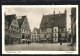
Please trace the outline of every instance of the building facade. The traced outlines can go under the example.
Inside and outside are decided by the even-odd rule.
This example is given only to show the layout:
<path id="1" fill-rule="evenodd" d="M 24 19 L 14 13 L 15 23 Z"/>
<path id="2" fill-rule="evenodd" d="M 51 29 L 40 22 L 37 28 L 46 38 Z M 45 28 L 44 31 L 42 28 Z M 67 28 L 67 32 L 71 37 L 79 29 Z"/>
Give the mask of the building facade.
<path id="1" fill-rule="evenodd" d="M 39 29 L 38 28 L 34 28 L 31 34 L 31 42 L 36 43 L 40 42 L 39 41 Z"/>
<path id="2" fill-rule="evenodd" d="M 67 42 L 71 42 L 71 35 L 70 31 L 67 31 Z"/>
<path id="3" fill-rule="evenodd" d="M 26 16 L 20 16 L 22 17 L 17 17 L 18 22 L 21 34 L 20 33 L 21 37 L 20 42 L 23 43 L 27 43 L 28 41 L 29 39 L 30 41 L 30 33 L 31 35 L 29 24 Z"/>
<path id="4" fill-rule="evenodd" d="M 7 34 L 5 30 L 5 35 L 8 34 L 8 41 L 7 39 L 8 43 L 9 44 L 13 44 L 21 42 L 20 41 L 20 31 L 19 27 L 15 13 L 14 15 L 5 15 L 5 27 L 8 27 L 8 31 Z M 7 25 L 8 22 L 8 26 Z M 6 40 L 6 37 L 5 38 Z"/>
<path id="5" fill-rule="evenodd" d="M 8 28 L 8 21 L 5 20 L 5 44 L 9 44 L 8 40 L 9 42 L 9 39 Z M 4 16 L 4 18 L 5 18 L 5 17 Z"/>
<path id="6" fill-rule="evenodd" d="M 59 11 L 59 14 L 55 14 L 55 10 L 53 13 L 54 14 L 44 15 L 43 14 L 42 20 L 40 26 L 40 42 L 47 42 L 51 43 L 55 42 L 53 43 L 61 42 L 65 42 L 66 38 L 66 17 L 67 11 L 65 9 L 64 13 L 60 13 Z"/>
<path id="7" fill-rule="evenodd" d="M 71 32 L 72 38 L 71 41 L 73 45 L 76 41 L 76 8 L 71 8 Z"/>

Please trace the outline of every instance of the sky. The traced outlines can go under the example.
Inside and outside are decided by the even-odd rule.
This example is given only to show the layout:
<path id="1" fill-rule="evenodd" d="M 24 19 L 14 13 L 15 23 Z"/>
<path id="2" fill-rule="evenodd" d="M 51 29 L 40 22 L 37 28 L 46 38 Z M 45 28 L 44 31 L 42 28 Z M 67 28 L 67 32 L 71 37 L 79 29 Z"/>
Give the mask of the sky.
<path id="1" fill-rule="evenodd" d="M 27 16 L 27 17 L 31 31 L 35 28 L 33 27 L 39 28 L 40 26 L 40 25 L 42 18 L 43 14 L 46 15 L 53 14 L 54 10 L 55 12 L 55 14 L 59 14 L 59 12 L 60 10 L 60 13 L 64 13 L 65 8 L 67 11 L 67 17 L 66 21 L 67 25 L 67 30 L 70 28 L 71 29 L 71 17 L 70 19 L 71 12 L 71 8 L 64 7 L 66 8 L 58 7 L 54 7 L 52 6 L 48 7 L 50 6 L 46 7 L 48 6 L 44 7 L 39 6 L 41 7 L 37 6 L 33 7 L 35 6 L 29 6 L 23 7 L 25 6 L 21 7 L 20 6 L 18 7 L 14 6 L 16 7 L 10 7 L 12 6 L 8 7 L 8 6 L 4 8 L 4 13 L 7 15 L 16 14 L 16 16 L 25 16 L 23 15 Z M 70 31 L 71 31 L 71 30 L 70 30 Z"/>

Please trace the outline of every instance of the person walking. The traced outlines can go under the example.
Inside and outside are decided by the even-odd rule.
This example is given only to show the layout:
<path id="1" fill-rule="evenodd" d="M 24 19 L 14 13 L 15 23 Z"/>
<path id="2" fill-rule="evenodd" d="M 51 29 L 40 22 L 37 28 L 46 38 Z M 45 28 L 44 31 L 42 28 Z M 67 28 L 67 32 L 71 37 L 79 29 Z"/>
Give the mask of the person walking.
<path id="1" fill-rule="evenodd" d="M 62 42 L 60 42 L 60 45 L 62 45 Z"/>
<path id="2" fill-rule="evenodd" d="M 61 40 L 60 45 L 62 45 L 62 41 Z"/>
<path id="3" fill-rule="evenodd" d="M 29 46 L 29 42 L 28 40 L 28 44 Z"/>

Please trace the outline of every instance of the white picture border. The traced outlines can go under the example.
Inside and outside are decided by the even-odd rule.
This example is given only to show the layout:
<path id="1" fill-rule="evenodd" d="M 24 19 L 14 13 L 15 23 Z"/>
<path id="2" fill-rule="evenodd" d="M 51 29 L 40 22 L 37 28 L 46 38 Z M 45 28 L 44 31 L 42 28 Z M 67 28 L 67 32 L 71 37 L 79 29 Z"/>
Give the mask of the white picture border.
<path id="1" fill-rule="evenodd" d="M 78 54 L 78 41 L 79 43 L 78 34 L 78 5 L 2 5 L 2 54 Z M 69 8 L 74 7 L 76 7 L 76 51 L 5 51 L 5 46 L 4 42 L 5 36 L 5 29 L 4 31 L 5 27 L 4 29 L 5 24 L 4 21 L 5 23 L 4 14 L 4 8 L 7 7 L 37 7 L 35 6 L 40 7 L 48 7 L 52 6 L 56 8 L 61 7 L 62 8 L 66 7 L 67 8 L 71 7 Z"/>

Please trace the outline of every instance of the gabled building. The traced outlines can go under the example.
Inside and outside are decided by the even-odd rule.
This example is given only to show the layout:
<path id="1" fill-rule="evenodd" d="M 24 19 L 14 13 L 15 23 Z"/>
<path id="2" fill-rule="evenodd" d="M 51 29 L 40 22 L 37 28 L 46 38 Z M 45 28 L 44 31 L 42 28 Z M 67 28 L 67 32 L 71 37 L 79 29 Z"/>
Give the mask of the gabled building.
<path id="1" fill-rule="evenodd" d="M 31 34 L 31 42 L 38 43 L 39 41 L 39 29 L 34 27 L 34 28 Z"/>
<path id="2" fill-rule="evenodd" d="M 8 23 L 9 25 L 8 20 L 7 22 L 4 15 L 5 23 L 5 44 L 9 44 L 8 40 L 9 41 L 8 29 Z"/>
<path id="3" fill-rule="evenodd" d="M 65 9 L 64 13 L 60 13 L 59 11 L 59 14 L 55 14 L 55 10 L 53 14 L 45 15 L 43 15 L 42 20 L 40 26 L 40 42 L 49 42 L 53 43 L 54 42 L 59 42 L 67 40 L 66 39 L 66 19 L 67 11 Z"/>
<path id="4" fill-rule="evenodd" d="M 21 43 L 27 43 L 28 40 L 30 40 L 30 32 L 31 34 L 29 24 L 26 16 L 22 16 L 18 18 L 17 16 L 17 18 L 20 30 L 21 34 L 20 33 L 21 37 Z"/>
<path id="5" fill-rule="evenodd" d="M 8 41 L 8 44 L 13 44 L 21 42 L 20 41 L 20 31 L 19 27 L 15 13 L 14 15 L 5 15 L 5 28 L 9 29 L 8 30 L 8 31 L 9 32 L 5 31 L 5 35 L 8 34 L 8 37 L 7 40 L 5 36 L 6 41 Z"/>

